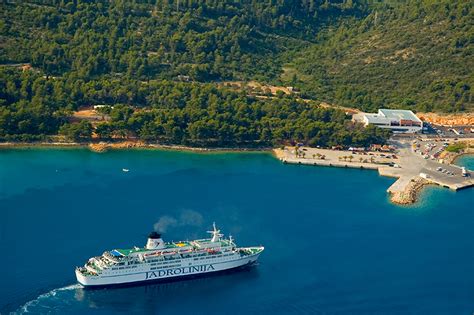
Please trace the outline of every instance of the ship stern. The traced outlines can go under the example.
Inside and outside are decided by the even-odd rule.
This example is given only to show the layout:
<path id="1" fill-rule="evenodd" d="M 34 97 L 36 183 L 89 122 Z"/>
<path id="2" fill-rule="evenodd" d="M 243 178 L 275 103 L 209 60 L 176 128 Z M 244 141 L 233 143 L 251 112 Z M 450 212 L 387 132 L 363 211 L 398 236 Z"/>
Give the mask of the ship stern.
<path id="1" fill-rule="evenodd" d="M 81 268 L 76 268 L 75 273 L 77 281 L 77 282 L 83 286 L 88 286 L 89 284 L 88 277 L 83 274 L 80 269 Z"/>

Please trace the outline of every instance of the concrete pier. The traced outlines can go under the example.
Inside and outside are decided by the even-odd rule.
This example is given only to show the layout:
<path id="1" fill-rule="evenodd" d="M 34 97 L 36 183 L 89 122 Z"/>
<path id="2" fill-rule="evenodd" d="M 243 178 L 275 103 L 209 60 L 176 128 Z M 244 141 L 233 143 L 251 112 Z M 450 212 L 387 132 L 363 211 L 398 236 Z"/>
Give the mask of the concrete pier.
<path id="1" fill-rule="evenodd" d="M 383 176 L 398 178 L 387 190 L 391 195 L 391 200 L 396 203 L 403 204 L 407 204 L 415 202 L 418 193 L 422 187 L 428 184 L 433 184 L 455 190 L 474 186 L 473 172 L 468 170 L 468 176 L 462 176 L 462 171 L 459 166 L 443 164 L 432 160 L 426 159 L 412 151 L 410 142 L 406 141 L 395 141 L 391 143 L 397 148 L 396 153 L 370 152 L 370 153 L 302 147 L 298 148 L 296 152 L 296 147 L 286 147 L 283 149 L 274 149 L 276 155 L 282 162 L 286 163 L 306 165 L 329 166 L 378 170 L 379 174 Z M 395 166 L 389 166 L 390 163 Z"/>

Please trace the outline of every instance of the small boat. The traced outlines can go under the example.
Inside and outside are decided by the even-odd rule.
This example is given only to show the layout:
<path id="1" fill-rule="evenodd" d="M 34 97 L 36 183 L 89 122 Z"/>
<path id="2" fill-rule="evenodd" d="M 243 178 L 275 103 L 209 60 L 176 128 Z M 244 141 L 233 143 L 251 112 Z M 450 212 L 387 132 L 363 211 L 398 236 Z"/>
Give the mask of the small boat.
<path id="1" fill-rule="evenodd" d="M 122 171 L 125 172 L 129 172 L 129 169 L 123 168 Z"/>

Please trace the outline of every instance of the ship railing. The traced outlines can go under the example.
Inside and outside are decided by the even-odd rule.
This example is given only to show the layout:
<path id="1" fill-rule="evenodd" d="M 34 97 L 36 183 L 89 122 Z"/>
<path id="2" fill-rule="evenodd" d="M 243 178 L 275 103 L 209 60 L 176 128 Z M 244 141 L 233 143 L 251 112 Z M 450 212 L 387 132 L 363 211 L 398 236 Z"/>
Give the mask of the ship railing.
<path id="1" fill-rule="evenodd" d="M 103 269 L 102 268 L 100 265 L 99 260 L 98 260 L 95 258 L 93 258 L 91 262 L 90 260 L 85 266 L 87 268 L 88 266 L 94 270 L 97 270 L 95 271 L 99 272 Z"/>
<path id="2" fill-rule="evenodd" d="M 108 252 L 105 252 L 103 255 L 104 257 L 110 261 L 115 262 L 113 263 L 117 263 L 118 262 L 118 258 L 117 260 L 113 255 Z"/>
<path id="3" fill-rule="evenodd" d="M 97 272 L 93 272 L 88 269 L 89 268 L 83 267 L 76 267 L 76 270 L 80 272 L 82 275 L 87 276 L 97 276 L 98 274 Z"/>
<path id="4" fill-rule="evenodd" d="M 237 250 L 239 251 L 238 252 L 243 256 L 247 256 L 252 254 L 252 251 L 249 249 L 245 248 L 241 248 Z"/>
<path id="5" fill-rule="evenodd" d="M 96 269 L 89 265 L 86 265 L 86 268 L 90 273 L 97 274 L 98 272 Z"/>

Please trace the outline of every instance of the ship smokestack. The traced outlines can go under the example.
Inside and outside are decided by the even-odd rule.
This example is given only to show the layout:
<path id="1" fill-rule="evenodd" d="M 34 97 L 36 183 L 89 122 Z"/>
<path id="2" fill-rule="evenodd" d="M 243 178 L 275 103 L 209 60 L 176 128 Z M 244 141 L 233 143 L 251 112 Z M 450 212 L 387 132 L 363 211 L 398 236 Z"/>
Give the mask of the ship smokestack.
<path id="1" fill-rule="evenodd" d="M 147 243 L 146 245 L 146 249 L 160 249 L 165 248 L 165 245 L 163 239 L 161 238 L 161 234 L 160 234 L 156 232 L 151 232 L 148 237 Z"/>

